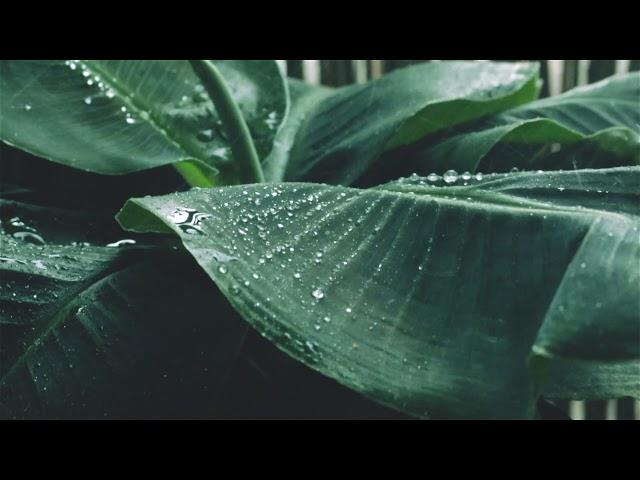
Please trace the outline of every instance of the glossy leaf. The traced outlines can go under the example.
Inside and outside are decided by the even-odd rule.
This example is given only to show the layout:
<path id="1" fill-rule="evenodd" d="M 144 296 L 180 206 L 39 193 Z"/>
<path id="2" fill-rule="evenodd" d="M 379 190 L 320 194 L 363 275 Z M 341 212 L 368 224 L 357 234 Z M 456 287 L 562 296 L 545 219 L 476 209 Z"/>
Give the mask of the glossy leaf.
<path id="1" fill-rule="evenodd" d="M 126 174 L 174 163 L 192 184 L 205 185 L 223 183 L 236 175 L 227 142 L 212 104 L 187 61 L 74 60 L 20 61 L 3 60 L 0 64 L 0 101 L 3 117 L 0 127 L 0 139 L 33 154 L 79 169 L 109 175 Z M 252 132 L 260 158 L 265 159 L 272 148 L 273 140 L 287 109 L 286 85 L 275 61 L 216 61 Z"/>
<path id="2" fill-rule="evenodd" d="M 598 83 L 574 89 L 558 96 L 543 99 L 507 111 L 467 126 L 455 135 L 448 135 L 438 141 L 429 143 L 406 156 L 414 158 L 405 160 L 408 164 L 404 169 L 425 174 L 432 172 L 441 173 L 447 170 L 497 172 L 509 171 L 513 167 L 528 169 L 591 168 L 631 165 L 640 163 L 640 73 L 633 73 L 628 75 L 611 77 Z M 542 149 L 550 147 L 553 143 L 572 147 L 549 159 L 540 154 Z"/>
<path id="3" fill-rule="evenodd" d="M 413 143 L 443 130 L 534 100 L 537 94 L 537 65 L 520 63 L 484 63 L 455 61 L 425 63 L 395 71 L 367 84 L 342 87 L 329 96 L 318 96 L 302 123 L 291 152 L 285 179 L 291 181 L 309 180 L 348 185 L 354 182 L 371 168 L 384 152 Z"/>
<path id="4" fill-rule="evenodd" d="M 196 269 L 189 258 L 165 251 L 161 255 L 107 247 L 29 244 L 4 233 L 0 235 L 2 249 L 0 261 L 0 418 L 193 418 L 215 415 L 223 384 L 241 344 L 246 328 L 211 285 L 210 280 Z"/>
<path id="5" fill-rule="evenodd" d="M 423 418 L 516 418 L 532 416 L 538 390 L 526 362 L 533 351 L 546 356 L 602 362 L 637 362 L 640 356 L 639 320 L 640 300 L 638 261 L 640 250 L 638 233 L 640 168 L 615 169 L 486 176 L 480 180 L 455 178 L 433 183 L 418 176 L 369 190 L 300 183 L 238 186 L 130 200 L 117 217 L 124 228 L 137 232 L 173 232 L 246 320 L 281 349 L 320 372 L 384 404 Z M 586 398 L 595 387 L 602 396 L 614 374 L 619 374 L 615 391 L 639 396 L 638 378 L 615 369 L 600 380 L 598 371 L 587 368 L 582 379 Z M 547 394 L 561 390 L 562 382 L 549 385 Z"/>

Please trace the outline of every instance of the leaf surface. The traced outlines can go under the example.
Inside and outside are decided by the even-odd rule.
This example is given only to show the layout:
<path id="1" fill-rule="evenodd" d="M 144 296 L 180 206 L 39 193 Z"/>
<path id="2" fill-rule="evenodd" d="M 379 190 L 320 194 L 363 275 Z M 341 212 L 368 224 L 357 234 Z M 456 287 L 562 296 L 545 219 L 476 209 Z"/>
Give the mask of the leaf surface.
<path id="1" fill-rule="evenodd" d="M 591 168 L 640 164 L 640 73 L 632 73 L 624 76 L 614 76 L 597 83 L 571 90 L 563 94 L 529 103 L 481 120 L 465 127 L 458 133 L 427 144 L 411 153 L 412 160 L 405 160 L 413 165 L 404 167 L 418 173 L 443 172 L 447 170 L 497 172 L 509 171 L 513 167 L 528 169 Z M 572 147 L 548 160 L 538 152 L 554 143 Z"/>
<path id="2" fill-rule="evenodd" d="M 117 217 L 122 226 L 134 232 L 174 232 L 237 310 L 258 331 L 296 359 L 377 401 L 417 416 L 436 418 L 516 418 L 532 416 L 537 389 L 526 361 L 533 352 L 553 359 L 586 360 L 597 363 L 637 362 L 640 355 L 639 201 L 640 167 L 613 169 L 496 175 L 448 185 L 414 177 L 368 190 L 302 183 L 229 187 L 130 200 Z M 639 377 L 613 367 L 619 377 L 614 392 L 639 395 Z M 599 379 L 597 370 L 586 369 L 582 384 L 605 394 L 611 377 Z M 548 395 L 563 389 L 562 382 L 548 385 Z"/>
<path id="3" fill-rule="evenodd" d="M 534 100 L 537 95 L 538 64 L 512 63 L 485 63 L 453 61 L 424 63 L 395 71 L 369 83 L 336 89 L 334 93 L 313 103 L 296 136 L 285 178 L 289 181 L 318 181 L 336 184 L 351 184 L 368 171 L 384 152 L 411 144 L 443 130 Z"/>
<path id="4" fill-rule="evenodd" d="M 211 102 L 187 61 L 75 60 L 20 61 L 4 60 L 0 65 L 0 104 L 2 108 L 0 139 L 35 155 L 86 171 L 111 175 L 126 174 L 174 163 L 193 185 L 207 185 L 224 182 L 235 175 L 227 140 L 222 133 L 219 120 Z M 251 130 L 260 158 L 265 159 L 271 150 L 276 133 L 287 112 L 287 90 L 276 61 L 216 61 Z"/>
<path id="5" fill-rule="evenodd" d="M 246 327 L 212 286 L 210 280 L 193 265 L 190 258 L 166 251 L 161 254 L 146 250 L 84 246 L 31 244 L 1 232 L 0 281 L 0 418 L 48 419 L 143 418 L 194 418 L 215 415 L 223 384 L 241 345 Z"/>

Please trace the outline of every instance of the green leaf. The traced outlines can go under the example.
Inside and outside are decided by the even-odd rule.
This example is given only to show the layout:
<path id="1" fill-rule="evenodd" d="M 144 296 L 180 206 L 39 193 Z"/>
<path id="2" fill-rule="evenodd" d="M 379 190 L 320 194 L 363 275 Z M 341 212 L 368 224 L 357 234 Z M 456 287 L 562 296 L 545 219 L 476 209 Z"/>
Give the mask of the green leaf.
<path id="1" fill-rule="evenodd" d="M 120 175 L 170 164 L 174 164 L 190 183 L 202 186 L 231 181 L 236 175 L 226 139 L 221 132 L 219 120 L 211 102 L 187 61 L 130 61 L 76 60 L 18 61 L 4 60 L 0 65 L 0 100 L 3 116 L 0 125 L 0 139 L 35 155 L 82 170 L 110 175 Z M 250 128 L 260 158 L 265 159 L 271 150 L 274 137 L 287 111 L 287 91 L 280 70 L 274 61 L 216 61 Z"/>
<path id="2" fill-rule="evenodd" d="M 330 96 L 319 95 L 314 101 L 309 102 L 308 111 L 296 137 L 285 179 L 292 181 L 306 180 L 342 184 L 351 184 L 367 172 L 383 153 L 394 148 L 408 145 L 435 133 L 533 100 L 537 94 L 538 64 L 510 63 L 484 63 L 455 61 L 425 63 L 395 71 L 367 84 L 339 88 Z"/>
<path id="3" fill-rule="evenodd" d="M 584 168 L 631 165 L 640 163 L 640 72 L 626 75 L 611 77 L 598 83 L 574 89 L 558 96 L 543 99 L 507 111 L 465 127 L 456 135 L 448 135 L 437 141 L 429 143 L 411 153 L 411 158 L 405 159 L 404 171 L 414 171 L 418 173 L 441 172 L 452 169 L 462 172 L 488 171 L 493 172 L 508 171 L 513 167 L 529 169 L 548 168 Z M 540 150 L 555 143 L 573 147 L 548 159 L 537 155 Z"/>
<path id="4" fill-rule="evenodd" d="M 495 175 L 448 185 L 416 177 L 367 190 L 299 183 L 229 187 L 130 200 L 117 217 L 123 227 L 134 232 L 174 232 L 237 310 L 253 327 L 283 350 L 318 371 L 382 403 L 417 416 L 439 418 L 519 418 L 533 415 L 537 387 L 526 363 L 533 349 L 554 357 L 575 358 L 601 362 L 637 361 L 640 356 L 639 320 L 640 304 L 639 261 L 640 167 L 603 170 Z M 628 394 L 639 395 L 638 377 L 627 377 L 622 387 Z M 589 368 L 586 373 L 602 394 L 608 381 Z"/>
<path id="5" fill-rule="evenodd" d="M 6 234 L 0 234 L 2 253 L 0 259 L 0 418 L 194 418 L 214 415 L 224 381 L 240 347 L 246 328 L 223 299 L 212 290 L 210 280 L 194 267 L 190 258 L 165 251 L 160 254 L 94 246 L 34 245 L 17 240 Z"/>
<path id="6" fill-rule="evenodd" d="M 333 94 L 334 90 L 326 87 L 311 85 L 295 79 L 288 79 L 288 86 L 290 97 L 290 109 L 275 139 L 273 148 L 270 154 L 263 163 L 263 170 L 267 182 L 281 182 L 286 180 L 291 152 L 297 135 L 303 122 L 313 107 L 324 99 Z"/>

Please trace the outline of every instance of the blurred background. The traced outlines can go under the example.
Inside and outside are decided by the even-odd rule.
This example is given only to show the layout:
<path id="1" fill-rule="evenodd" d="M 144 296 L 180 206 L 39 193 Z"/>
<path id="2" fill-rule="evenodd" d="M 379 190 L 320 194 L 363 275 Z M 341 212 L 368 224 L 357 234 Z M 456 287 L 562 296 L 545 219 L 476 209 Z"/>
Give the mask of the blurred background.
<path id="1" fill-rule="evenodd" d="M 331 86 L 340 86 L 355 83 L 362 83 L 368 80 L 377 78 L 396 69 L 423 62 L 435 62 L 439 60 L 278 60 L 279 63 L 288 76 L 302 79 L 309 83 Z M 596 82 L 612 75 L 626 73 L 640 70 L 640 60 L 511 60 L 515 61 L 533 61 L 542 63 L 540 73 L 544 83 L 541 93 L 541 97 L 557 95 L 573 87 Z M 474 60 L 480 62 L 485 62 L 490 60 Z"/>
<path id="2" fill-rule="evenodd" d="M 435 62 L 439 60 L 278 60 L 280 66 L 288 76 L 298 78 L 312 84 L 320 84 L 335 87 L 356 83 L 362 83 L 379 77 L 396 69 L 423 62 Z M 575 87 L 597 82 L 610 76 L 640 70 L 640 60 L 528 60 L 541 63 L 540 76 L 544 82 L 540 94 L 541 98 L 557 95 Z M 577 401 L 565 402 L 557 402 L 556 406 L 574 420 L 593 419 L 607 420 L 624 419 L 640 419 L 640 402 L 629 398 L 582 402 Z M 490 60 L 474 60 L 478 62 L 484 62 Z M 638 98 L 638 108 L 640 108 L 640 98 Z M 512 60 L 515 62 L 527 60 Z"/>

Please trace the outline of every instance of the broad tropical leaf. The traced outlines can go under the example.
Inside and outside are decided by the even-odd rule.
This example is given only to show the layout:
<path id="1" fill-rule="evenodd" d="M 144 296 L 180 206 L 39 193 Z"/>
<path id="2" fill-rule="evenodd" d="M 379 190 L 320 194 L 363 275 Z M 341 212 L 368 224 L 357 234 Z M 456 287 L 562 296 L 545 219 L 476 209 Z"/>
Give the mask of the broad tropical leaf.
<path id="1" fill-rule="evenodd" d="M 447 170 L 496 172 L 509 170 L 513 167 L 529 169 L 589 168 L 607 166 L 620 166 L 640 163 L 640 72 L 612 77 L 592 85 L 576 88 L 558 96 L 542 99 L 501 113 L 466 126 L 456 135 L 448 135 L 437 141 L 431 142 L 407 155 L 405 170 L 426 174 L 431 172 L 442 173 Z M 552 144 L 572 145 L 570 150 L 547 160 L 538 153 Z M 603 161 L 603 157 L 609 158 L 608 165 Z"/>
<path id="2" fill-rule="evenodd" d="M 228 143 L 221 132 L 219 120 L 211 102 L 187 61 L 74 60 L 24 61 L 3 60 L 0 64 L 0 104 L 2 108 L 0 139 L 35 155 L 86 171 L 112 175 L 134 172 L 174 163 L 192 184 L 205 185 L 224 182 L 235 173 Z M 216 61 L 250 127 L 260 158 L 265 159 L 272 148 L 273 140 L 287 109 L 287 90 L 278 66 L 274 61 Z"/>
<path id="3" fill-rule="evenodd" d="M 449 178 L 436 184 L 417 176 L 370 190 L 301 183 L 229 187 L 130 200 L 117 218 L 128 231 L 174 233 L 239 312 L 254 327 L 284 351 L 317 370 L 382 403 L 417 416 L 440 418 L 515 418 L 532 416 L 537 389 L 526 362 L 532 351 L 547 357 L 604 362 L 637 362 L 640 356 L 639 201 L 640 168 L 629 168 L 485 176 L 480 179 Z M 600 379 L 596 369 L 583 369 L 582 394 L 588 397 L 593 390 L 640 395 L 640 378 L 623 363 L 603 372 L 608 377 Z M 564 387 L 561 374 L 543 390 L 551 397 Z"/>
<path id="4" fill-rule="evenodd" d="M 90 246 L 84 242 L 60 245 L 43 242 L 64 239 L 74 230 L 69 228 L 57 235 L 51 233 L 56 220 L 67 225 L 76 219 L 67 214 L 61 222 L 60 212 L 49 211 L 50 226 L 37 231 L 27 223 L 43 225 L 45 221 L 37 216 L 29 223 L 18 217 L 3 222 L 4 231 L 0 235 L 0 418 L 138 418 L 169 417 L 192 418 L 215 415 L 223 383 L 240 347 L 246 327 L 212 286 L 210 280 L 195 268 L 191 259 L 170 250 L 156 252 L 148 248 L 126 247 L 127 242 L 117 242 L 111 247 Z M 37 209 L 20 206 L 21 213 L 38 214 Z M 2 212 L 18 206 L 4 202 Z"/>
<path id="5" fill-rule="evenodd" d="M 284 179 L 291 181 L 322 181 L 339 184 L 351 184 L 371 168 L 383 153 L 394 148 L 407 145 L 446 129 L 534 100 L 537 95 L 537 64 L 455 62 L 430 62 L 398 70 L 366 84 L 339 88 L 330 95 L 319 94 L 308 102 L 308 110 L 297 134 Z M 306 94 L 303 100 L 310 100 Z"/>

